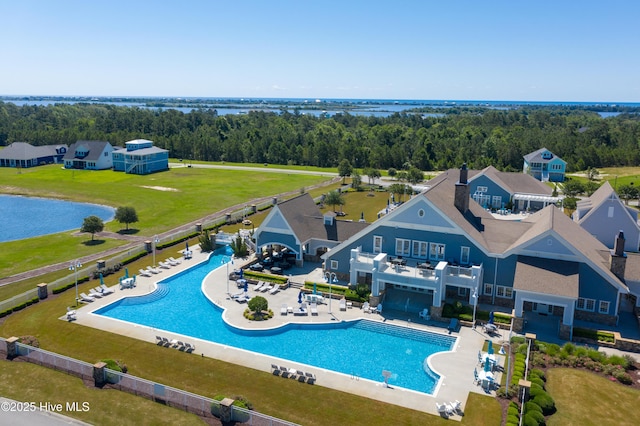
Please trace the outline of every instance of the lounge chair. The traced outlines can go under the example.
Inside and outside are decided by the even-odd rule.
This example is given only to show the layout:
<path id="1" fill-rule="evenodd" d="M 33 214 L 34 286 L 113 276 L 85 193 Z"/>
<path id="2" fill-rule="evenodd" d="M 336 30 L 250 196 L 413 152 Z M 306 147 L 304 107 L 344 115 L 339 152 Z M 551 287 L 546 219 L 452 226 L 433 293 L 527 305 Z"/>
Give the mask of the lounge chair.
<path id="1" fill-rule="evenodd" d="M 364 302 L 362 306 L 362 311 L 363 309 L 364 313 L 370 313 L 370 306 L 369 302 Z"/>
<path id="2" fill-rule="evenodd" d="M 280 311 L 281 315 L 287 315 L 288 309 L 288 308 L 287 304 L 282 304 Z"/>
<path id="3" fill-rule="evenodd" d="M 314 374 L 310 373 L 306 372 L 308 373 L 305 373 L 306 379 L 307 384 L 314 384 L 316 380 L 316 378 Z"/>
<path id="4" fill-rule="evenodd" d="M 158 274 L 160 273 L 160 269 L 159 271 L 158 269 L 151 266 L 148 266 L 147 269 L 150 273 L 154 274 Z"/>
<path id="5" fill-rule="evenodd" d="M 89 292 L 89 296 L 91 297 L 98 298 L 102 298 L 102 296 L 103 296 L 101 292 L 98 292 L 94 289 L 90 289 Z"/>
<path id="6" fill-rule="evenodd" d="M 163 341 L 163 338 L 159 336 L 156 336 L 156 342 L 159 346 L 160 345 L 164 343 Z"/>
<path id="7" fill-rule="evenodd" d="M 258 292 L 262 290 L 263 287 L 267 285 L 262 281 L 258 281 L 258 282 L 254 288 L 254 291 Z"/>
<path id="8" fill-rule="evenodd" d="M 311 303 L 310 305 L 310 309 L 311 315 L 318 315 L 317 303 Z"/>
<path id="9" fill-rule="evenodd" d="M 267 284 L 261 288 L 260 291 L 264 293 L 273 289 L 273 286 L 272 286 L 268 284 Z"/>
<path id="10" fill-rule="evenodd" d="M 339 307 L 340 311 L 345 311 L 347 310 L 346 299 L 342 298 L 339 302 Z"/>
<path id="11" fill-rule="evenodd" d="M 146 277 L 151 277 L 152 275 L 152 273 L 150 271 L 142 269 L 139 269 L 140 276 L 141 275 L 142 275 Z"/>
<path id="12" fill-rule="evenodd" d="M 92 297 L 85 294 L 86 293 L 82 293 L 79 295 L 79 299 L 84 302 L 92 302 L 96 299 Z"/>
<path id="13" fill-rule="evenodd" d="M 462 409 L 461 402 L 457 400 L 455 400 L 449 404 L 453 409 L 456 413 L 462 413 Z"/>
<path id="14" fill-rule="evenodd" d="M 273 286 L 273 287 L 269 292 L 269 294 L 273 294 L 271 295 L 278 293 L 280 290 L 280 285 L 277 284 Z"/>
<path id="15" fill-rule="evenodd" d="M 271 364 L 272 375 L 273 374 L 279 376 L 281 372 L 280 367 L 274 364 Z"/>
<path id="16" fill-rule="evenodd" d="M 281 366 L 280 365 L 281 377 L 286 378 L 288 378 L 290 376 L 289 369 L 285 367 Z"/>
<path id="17" fill-rule="evenodd" d="M 298 381 L 302 383 L 303 383 L 307 380 L 306 379 L 305 373 L 300 370 L 296 370 L 297 378 Z"/>
<path id="18" fill-rule="evenodd" d="M 436 405 L 438 412 L 441 416 L 446 417 L 450 416 L 454 414 L 454 410 L 453 409 L 449 404 L 445 403 L 440 404 L 436 403 Z"/>
<path id="19" fill-rule="evenodd" d="M 173 258 L 175 257 L 170 257 L 169 259 L 170 261 L 175 262 L 176 265 L 181 263 L 181 260 L 177 259 Z"/>
<path id="20" fill-rule="evenodd" d="M 191 352 L 195 351 L 195 345 L 193 345 L 189 343 L 186 343 L 184 344 L 187 352 Z"/>
<path id="21" fill-rule="evenodd" d="M 161 261 L 157 263 L 159 264 L 159 266 L 164 269 L 170 269 L 171 267 L 171 265 L 163 262 Z"/>
<path id="22" fill-rule="evenodd" d="M 163 337 L 162 338 L 162 345 L 166 347 L 168 347 L 172 344 L 171 343 L 168 339 L 169 338 Z"/>
<path id="23" fill-rule="evenodd" d="M 116 292 L 115 291 L 108 287 L 104 284 L 101 284 L 102 292 L 105 296 L 106 295 Z"/>
<path id="24" fill-rule="evenodd" d="M 174 346 L 180 350 L 184 350 L 186 347 L 184 343 L 178 340 Z"/>
<path id="25" fill-rule="evenodd" d="M 68 307 L 67 308 L 67 312 L 66 317 L 68 321 L 72 321 L 77 319 L 76 316 L 76 311 Z"/>
<path id="26" fill-rule="evenodd" d="M 178 263 L 174 261 L 169 258 L 165 259 L 165 264 L 169 264 L 171 266 L 177 266 Z"/>
<path id="27" fill-rule="evenodd" d="M 382 310 L 383 308 L 382 303 L 380 303 L 376 306 L 375 310 L 378 314 L 382 314 Z"/>

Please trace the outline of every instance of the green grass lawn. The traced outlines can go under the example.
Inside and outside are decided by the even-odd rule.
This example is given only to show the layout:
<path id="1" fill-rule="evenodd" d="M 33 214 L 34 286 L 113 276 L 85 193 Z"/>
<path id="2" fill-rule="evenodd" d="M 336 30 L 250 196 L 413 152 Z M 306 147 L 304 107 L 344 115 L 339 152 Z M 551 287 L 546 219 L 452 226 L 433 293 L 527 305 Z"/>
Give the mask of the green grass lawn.
<path id="1" fill-rule="evenodd" d="M 548 418 L 547 424 L 551 426 L 560 425 L 598 426 L 605 425 L 638 425 L 637 410 L 640 400 L 640 391 L 633 389 L 586 371 L 562 368 L 548 369 L 546 375 L 547 379 L 546 388 L 555 401 L 557 412 Z"/>
<path id="2" fill-rule="evenodd" d="M 140 231 L 137 235 L 150 237 L 156 234 L 199 219 L 228 207 L 253 199 L 296 190 L 326 181 L 326 177 L 299 174 L 275 173 L 250 173 L 245 171 L 198 168 L 181 168 L 144 176 L 104 171 L 63 170 L 58 164 L 22 170 L 19 174 L 12 168 L 0 168 L 0 192 L 4 193 L 46 197 L 101 204 L 114 207 L 131 206 L 136 209 L 140 221 L 130 226 Z M 107 238 L 102 244 L 86 244 L 91 239 L 90 235 L 75 236 L 71 233 L 61 233 L 56 235 L 12 242 L 0 243 L 0 276 L 6 276 L 59 261 L 67 260 L 105 250 L 125 243 Z M 125 228 L 123 224 L 113 221 L 105 225 L 105 230 L 115 232 Z"/>

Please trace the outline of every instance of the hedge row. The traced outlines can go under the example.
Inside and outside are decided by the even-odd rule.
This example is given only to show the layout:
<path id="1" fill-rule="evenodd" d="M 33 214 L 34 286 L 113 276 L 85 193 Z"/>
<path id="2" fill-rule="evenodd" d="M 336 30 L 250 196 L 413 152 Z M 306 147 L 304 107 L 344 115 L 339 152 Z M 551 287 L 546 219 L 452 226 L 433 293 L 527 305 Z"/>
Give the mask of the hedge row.
<path id="1" fill-rule="evenodd" d="M 285 284 L 288 282 L 288 278 L 280 275 L 269 274 L 265 273 L 248 270 L 243 270 L 243 277 L 246 278 L 262 281 L 267 281 L 278 284 Z"/>
<path id="2" fill-rule="evenodd" d="M 32 299 L 31 299 L 26 302 L 20 304 L 1 312 L 0 313 L 0 318 L 4 317 L 12 313 L 12 312 L 16 312 L 21 310 L 31 305 L 39 302 L 39 298 L 37 297 Z"/>

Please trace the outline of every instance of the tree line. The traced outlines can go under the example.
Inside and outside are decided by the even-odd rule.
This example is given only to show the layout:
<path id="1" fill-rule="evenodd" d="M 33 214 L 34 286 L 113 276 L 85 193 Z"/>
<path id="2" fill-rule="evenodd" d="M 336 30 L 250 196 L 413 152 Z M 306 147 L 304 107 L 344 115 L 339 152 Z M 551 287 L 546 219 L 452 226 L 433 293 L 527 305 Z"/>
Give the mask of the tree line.
<path id="1" fill-rule="evenodd" d="M 360 116 L 342 113 L 329 117 L 322 117 L 283 110 L 278 113 L 257 110 L 241 115 L 218 115 L 215 109 L 196 109 L 189 113 L 171 109 L 151 109 L 100 104 L 60 104 L 44 106 L 21 106 L 0 102 L 0 147 L 19 140 L 35 145 L 70 144 L 80 140 L 104 140 L 121 147 L 126 141 L 141 138 L 153 140 L 156 146 L 170 150 L 171 157 L 190 160 L 241 162 L 337 167 L 345 158 L 353 168 L 408 170 L 412 167 L 425 171 L 455 168 L 466 162 L 470 168 L 479 169 L 492 165 L 500 170 L 515 171 L 522 169 L 523 156 L 544 146 L 568 162 L 569 171 L 583 170 L 589 167 L 636 166 L 640 163 L 640 109 L 631 109 L 615 117 L 601 118 L 591 107 L 525 106 L 501 109 L 462 107 L 443 109 L 437 114 L 428 114 L 426 109 L 393 114 L 386 117 Z"/>

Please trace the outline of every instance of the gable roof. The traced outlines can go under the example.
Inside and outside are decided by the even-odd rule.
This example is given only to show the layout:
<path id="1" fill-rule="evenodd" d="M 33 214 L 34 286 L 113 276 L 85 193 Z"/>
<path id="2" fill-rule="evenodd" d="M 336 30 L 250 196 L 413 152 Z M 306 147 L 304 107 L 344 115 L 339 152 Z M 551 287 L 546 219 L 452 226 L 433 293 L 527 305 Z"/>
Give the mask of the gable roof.
<path id="1" fill-rule="evenodd" d="M 540 194 L 548 196 L 552 195 L 553 191 L 551 188 L 533 177 L 527 174 L 511 172 L 504 172 L 497 170 L 494 166 L 489 166 L 479 172 L 473 174 L 475 175 L 468 181 L 472 181 L 476 179 L 480 176 L 486 176 L 495 183 L 511 194 L 519 193 L 532 194 Z"/>
<path id="2" fill-rule="evenodd" d="M 97 161 L 100 157 L 104 151 L 104 150 L 107 145 L 111 146 L 109 142 L 105 141 L 91 141 L 81 140 L 71 145 L 63 158 L 65 160 L 71 160 L 76 158 L 76 152 L 77 148 L 82 146 L 86 146 L 89 152 L 87 156 L 82 158 L 82 160 L 87 161 Z"/>
<path id="3" fill-rule="evenodd" d="M 329 225 L 325 224 L 324 216 L 309 194 L 306 193 L 277 204 L 277 208 L 285 219 L 301 243 L 314 239 L 334 241 L 344 241 L 369 225 L 368 223 L 339 220 L 333 220 L 333 224 Z"/>
<path id="4" fill-rule="evenodd" d="M 605 181 L 591 196 L 577 202 L 576 210 L 580 213 L 577 223 L 581 224 L 587 220 L 591 216 L 604 204 L 608 201 L 615 201 L 621 206 L 631 222 L 637 225 L 636 218 L 633 217 L 628 206 L 624 205 L 613 188 L 608 181 Z"/>
<path id="5" fill-rule="evenodd" d="M 538 258 L 526 256 L 518 256 L 514 277 L 513 289 L 565 297 L 578 298 L 579 294 L 579 266 L 577 263 L 564 261 Z"/>
<path id="6" fill-rule="evenodd" d="M 525 161 L 529 163 L 536 162 L 543 163 L 547 163 L 556 160 L 558 160 L 565 164 L 567 163 L 547 149 L 543 147 L 543 148 L 537 150 L 524 156 Z M 553 156 L 548 159 L 543 158 L 543 153 L 548 152 Z"/>

